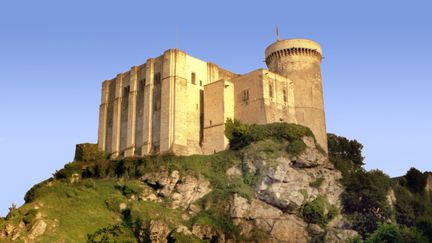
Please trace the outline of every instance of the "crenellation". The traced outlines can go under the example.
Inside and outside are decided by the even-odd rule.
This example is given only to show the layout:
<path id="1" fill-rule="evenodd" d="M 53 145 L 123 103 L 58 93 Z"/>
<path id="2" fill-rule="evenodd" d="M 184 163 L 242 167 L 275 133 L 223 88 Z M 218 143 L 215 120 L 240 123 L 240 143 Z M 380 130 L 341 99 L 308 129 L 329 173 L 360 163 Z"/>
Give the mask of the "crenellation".
<path id="1" fill-rule="evenodd" d="M 129 71 L 120 74 L 114 79 L 103 82 L 99 119 L 98 141 L 100 150 L 103 150 L 112 157 L 123 156 L 142 156 L 151 154 L 170 153 L 182 155 L 214 153 L 228 148 L 228 141 L 224 134 L 226 118 L 234 118 L 246 123 L 263 124 L 275 122 L 285 122 L 305 125 L 311 128 L 321 146 L 326 150 L 326 140 L 325 119 L 320 66 L 322 55 L 321 48 L 318 43 L 304 39 L 290 39 L 275 42 L 266 49 L 265 62 L 270 70 L 260 69 L 241 75 L 226 70 L 213 63 L 203 61 L 177 49 L 168 49 L 161 56 L 147 59 L 144 64 L 132 67 Z"/>

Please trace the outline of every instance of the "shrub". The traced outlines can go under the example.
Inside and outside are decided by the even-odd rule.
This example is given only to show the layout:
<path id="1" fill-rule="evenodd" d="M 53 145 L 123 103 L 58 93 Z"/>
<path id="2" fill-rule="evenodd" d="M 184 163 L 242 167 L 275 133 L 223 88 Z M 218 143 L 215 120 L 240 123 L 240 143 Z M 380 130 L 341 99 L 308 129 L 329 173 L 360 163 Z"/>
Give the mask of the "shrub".
<path id="1" fill-rule="evenodd" d="M 362 151 L 363 145 L 356 140 L 348 140 L 347 138 L 334 135 L 330 133 L 328 135 L 328 142 L 329 158 L 341 158 L 347 160 L 351 162 L 355 165 L 359 167 L 364 165 L 363 160 L 365 159 L 362 155 Z"/>
<path id="2" fill-rule="evenodd" d="M 225 136 L 229 139 L 230 143 L 230 148 L 236 150 L 246 146 L 256 141 L 261 141 L 267 139 L 286 140 L 290 142 L 293 142 L 300 139 L 305 136 L 314 137 L 314 136 L 310 129 L 301 125 L 284 123 L 275 123 L 260 125 L 253 124 L 253 125 L 246 124 L 236 120 L 227 119 L 225 126 Z M 296 142 L 293 146 L 294 151 L 297 152 L 304 146 L 300 142 Z"/>
<path id="3" fill-rule="evenodd" d="M 319 188 L 321 186 L 325 179 L 322 177 L 317 178 L 314 182 L 309 183 L 311 184 L 309 185 L 316 188 Z"/>
<path id="4" fill-rule="evenodd" d="M 419 217 L 416 221 L 416 228 L 423 232 L 423 234 L 427 237 L 430 242 L 432 242 L 432 214 L 427 214 L 429 215 L 424 215 Z"/>
<path id="5" fill-rule="evenodd" d="M 23 220 L 23 222 L 26 224 L 31 224 L 35 219 L 38 212 L 37 209 L 31 209 L 24 215 Z"/>
<path id="6" fill-rule="evenodd" d="M 412 167 L 406 174 L 404 177 L 405 177 L 406 181 L 406 185 L 410 190 L 410 191 L 414 193 L 423 194 L 424 192 L 427 181 L 427 174 L 423 173 L 416 169 L 417 168 Z"/>
<path id="7" fill-rule="evenodd" d="M 382 224 L 370 237 L 366 242 L 371 243 L 403 243 L 403 239 L 399 229 L 398 226 L 390 224 Z"/>
<path id="8" fill-rule="evenodd" d="M 306 149 L 306 145 L 302 140 L 298 139 L 297 139 L 293 141 L 287 146 L 287 152 L 292 155 L 296 155 L 299 154 Z"/>
<path id="9" fill-rule="evenodd" d="M 234 224 L 229 215 L 222 213 L 217 211 L 212 208 L 208 209 L 210 210 L 200 211 L 191 221 L 192 225 L 195 224 L 204 225 L 208 225 L 217 230 L 224 232 L 224 234 L 233 238 L 237 238 L 240 234 L 240 230 L 239 227 Z"/>
<path id="10" fill-rule="evenodd" d="M 131 233 L 126 231 L 124 228 L 119 225 L 112 225 L 100 229 L 95 232 L 92 234 L 88 234 L 87 237 L 87 242 L 90 243 L 109 243 L 124 242 L 124 243 L 131 242 L 129 243 L 136 242 L 136 241 Z"/>
<path id="11" fill-rule="evenodd" d="M 363 170 L 359 170 L 343 180 L 345 190 L 342 194 L 342 202 L 344 211 L 349 214 L 352 214 L 354 227 L 358 231 L 364 236 L 365 236 L 374 231 L 378 227 L 378 223 L 385 223 L 391 216 L 391 211 L 387 201 L 387 192 L 389 191 L 391 184 L 390 178 L 382 172 L 378 170 L 374 170 L 367 172 Z"/>
<path id="12" fill-rule="evenodd" d="M 228 139 L 229 139 L 230 143 L 230 148 L 233 149 L 239 149 L 248 145 L 252 142 L 252 138 L 250 132 L 250 126 L 242 123 L 237 120 L 234 120 L 228 119 L 225 125 L 225 134 Z"/>
<path id="13" fill-rule="evenodd" d="M 396 219 L 399 224 L 404 225 L 411 227 L 415 224 L 416 214 L 415 210 L 413 207 L 415 199 L 413 197 L 405 187 L 403 187 L 399 186 L 395 188 L 395 192 L 396 198 L 395 209 Z"/>
<path id="14" fill-rule="evenodd" d="M 303 205 L 300 211 L 303 218 L 306 222 L 321 225 L 319 226 L 324 226 L 332 219 L 337 215 L 337 208 L 333 206 L 330 205 L 325 198 L 320 196 L 314 200 Z"/>
<path id="15" fill-rule="evenodd" d="M 431 242 L 422 234 L 423 233 L 414 227 L 410 228 L 406 227 L 401 227 L 400 230 L 401 236 L 403 240 L 404 243 L 426 243 Z"/>
<path id="16" fill-rule="evenodd" d="M 120 184 L 116 185 L 116 188 L 120 190 L 124 196 L 128 197 L 132 195 L 136 195 L 140 194 L 143 190 L 141 186 L 133 181 L 126 181 L 124 185 Z"/>
<path id="17" fill-rule="evenodd" d="M 83 161 L 85 162 L 105 159 L 103 152 L 99 151 L 98 146 L 97 144 L 85 143 L 81 143 L 83 144 L 77 144 L 76 147 L 74 160 L 77 161 Z"/>
<path id="18" fill-rule="evenodd" d="M 38 194 L 38 190 L 44 186 L 47 183 L 51 181 L 52 181 L 52 179 L 48 179 L 46 180 L 34 185 L 29 191 L 27 191 L 24 197 L 25 203 L 30 203 L 34 201 L 37 198 Z"/>

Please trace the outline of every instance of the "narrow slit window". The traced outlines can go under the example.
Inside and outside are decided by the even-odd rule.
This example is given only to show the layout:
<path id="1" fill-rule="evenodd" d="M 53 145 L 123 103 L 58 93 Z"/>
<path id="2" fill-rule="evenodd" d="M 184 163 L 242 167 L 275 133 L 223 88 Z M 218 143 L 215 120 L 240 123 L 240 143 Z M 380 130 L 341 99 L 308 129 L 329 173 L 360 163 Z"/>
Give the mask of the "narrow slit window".
<path id="1" fill-rule="evenodd" d="M 272 84 L 269 84 L 269 97 L 272 98 L 273 96 L 273 88 Z"/>
<path id="2" fill-rule="evenodd" d="M 245 101 L 249 100 L 249 90 L 247 89 L 248 90 L 244 90 L 243 93 L 243 101 Z"/>
<path id="3" fill-rule="evenodd" d="M 283 91 L 283 98 L 284 102 L 287 102 L 287 96 L 285 88 Z"/>
<path id="4" fill-rule="evenodd" d="M 130 86 L 127 86 L 123 88 L 123 96 L 126 97 L 129 95 L 130 90 Z"/>
<path id="5" fill-rule="evenodd" d="M 156 73 L 155 75 L 154 73 L 154 85 L 160 85 L 161 81 L 161 74 L 160 73 Z"/>
<path id="6" fill-rule="evenodd" d="M 140 80 L 139 85 L 139 91 L 144 91 L 145 83 L 145 79 L 141 79 L 143 80 Z"/>
<path id="7" fill-rule="evenodd" d="M 196 83 L 196 75 L 193 71 L 191 74 L 191 83 L 195 85 Z"/>

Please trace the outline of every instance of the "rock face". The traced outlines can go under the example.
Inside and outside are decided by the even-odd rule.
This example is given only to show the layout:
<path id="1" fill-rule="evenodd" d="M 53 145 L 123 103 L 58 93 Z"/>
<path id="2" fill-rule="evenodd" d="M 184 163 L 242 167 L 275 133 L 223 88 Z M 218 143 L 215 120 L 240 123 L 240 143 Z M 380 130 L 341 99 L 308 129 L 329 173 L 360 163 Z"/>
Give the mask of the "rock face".
<path id="1" fill-rule="evenodd" d="M 339 197 L 343 190 L 343 188 L 338 181 L 341 177 L 340 171 L 335 170 L 333 166 L 321 152 L 319 152 L 309 138 L 304 138 L 304 141 L 308 146 L 305 151 L 296 156 L 283 155 L 276 158 L 270 159 L 264 155 L 257 158 L 256 155 L 246 153 L 243 161 L 243 165 L 247 170 L 256 171 L 259 176 L 259 183 L 256 191 L 259 199 L 279 208 L 285 212 L 293 212 L 299 208 L 302 204 L 312 201 L 320 195 L 325 195 L 328 201 L 332 205 L 339 205 Z"/>
<path id="2" fill-rule="evenodd" d="M 170 173 L 166 172 L 150 173 L 146 174 L 139 179 L 157 189 L 157 196 L 171 199 L 171 203 L 170 207 L 175 209 L 178 208 L 189 208 L 192 204 L 194 202 L 209 193 L 212 189 L 209 181 L 204 179 L 199 179 L 188 175 L 181 177 L 178 171 L 175 170 Z M 142 199 L 143 198 L 153 201 L 157 201 L 157 197 L 148 193 L 147 195 L 142 195 Z"/>
<path id="3" fill-rule="evenodd" d="M 170 230 L 167 224 L 161 221 L 157 221 L 159 220 L 155 221 L 151 221 L 150 223 L 150 227 L 148 229 L 147 233 L 148 239 L 150 242 L 159 243 L 163 243 L 167 242 L 167 237 L 170 232 Z"/>
<path id="4" fill-rule="evenodd" d="M 36 221 L 32 227 L 28 236 L 29 240 L 33 240 L 40 236 L 40 235 L 44 234 L 45 231 L 47 227 L 47 224 L 42 220 L 40 219 Z"/>
<path id="5" fill-rule="evenodd" d="M 256 174 L 258 183 L 255 189 L 256 199 L 248 200 L 235 194 L 230 204 L 230 215 L 241 229 L 241 234 L 246 236 L 251 235 L 253 229 L 257 228 L 269 235 L 265 242 L 309 242 L 325 238 L 331 242 L 344 242 L 358 234 L 354 231 L 345 229 L 348 225 L 343 217 L 339 216 L 331 221 L 332 228 L 325 229 L 318 225 L 306 223 L 299 215 L 299 210 L 301 206 L 319 197 L 325 197 L 329 204 L 340 208 L 340 194 L 344 191 L 338 180 L 342 178 L 340 172 L 334 169 L 333 165 L 328 161 L 327 157 L 317 149 L 312 138 L 304 138 L 303 140 L 307 147 L 303 152 L 295 156 L 290 156 L 285 153 L 279 153 L 275 156 L 254 150 L 244 152 L 242 163 L 239 167 L 244 171 Z M 241 174 L 231 167 L 228 173 L 232 176 Z"/>
<path id="6" fill-rule="evenodd" d="M 425 190 L 430 193 L 432 193 L 432 173 L 428 173 L 426 186 Z"/>

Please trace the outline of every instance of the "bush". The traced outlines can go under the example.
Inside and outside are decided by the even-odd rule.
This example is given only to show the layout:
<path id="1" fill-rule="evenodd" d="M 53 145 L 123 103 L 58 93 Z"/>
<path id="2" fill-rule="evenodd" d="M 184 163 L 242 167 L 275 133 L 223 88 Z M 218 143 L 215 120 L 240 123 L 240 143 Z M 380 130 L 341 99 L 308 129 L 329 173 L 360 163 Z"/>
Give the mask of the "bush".
<path id="1" fill-rule="evenodd" d="M 417 168 L 412 167 L 406 174 L 404 177 L 405 177 L 406 181 L 406 185 L 410 190 L 410 191 L 414 193 L 422 194 L 424 193 L 427 181 L 427 174 L 423 173 L 416 169 Z"/>
<path id="2" fill-rule="evenodd" d="M 430 242 L 422 233 L 422 232 L 415 228 L 416 227 L 411 228 L 405 227 L 403 227 L 399 229 L 404 243 L 426 243 Z"/>
<path id="3" fill-rule="evenodd" d="M 137 195 L 141 193 L 143 190 L 141 186 L 139 184 L 132 181 L 127 181 L 124 185 L 120 184 L 116 185 L 116 188 L 120 190 L 124 196 L 129 197 L 133 195 Z"/>
<path id="4" fill-rule="evenodd" d="M 416 217 L 416 213 L 414 208 L 413 207 L 415 204 L 415 199 L 414 198 L 405 187 L 400 187 L 400 186 L 395 188 L 396 202 L 394 206 L 395 206 L 395 211 L 397 223 L 411 227 L 414 226 Z"/>
<path id="5" fill-rule="evenodd" d="M 317 178 L 314 182 L 309 183 L 311 184 L 309 185 L 316 188 L 319 188 L 321 186 L 325 179 L 322 177 Z"/>
<path id="6" fill-rule="evenodd" d="M 324 197 L 319 197 L 314 200 L 302 206 L 300 210 L 302 216 L 305 221 L 309 223 L 317 224 L 324 227 L 328 222 L 336 216 L 337 212 L 337 211 L 336 207 L 330 205 Z"/>
<path id="7" fill-rule="evenodd" d="M 369 243 L 404 243 L 403 240 L 402 236 L 398 227 L 398 226 L 390 224 L 382 224 L 370 237 L 366 242 Z"/>
<path id="8" fill-rule="evenodd" d="M 31 209 L 24 215 L 23 220 L 23 221 L 26 225 L 29 224 L 33 223 L 33 222 L 35 219 L 38 212 L 37 209 Z"/>
<path id="9" fill-rule="evenodd" d="M 299 154 L 306 149 L 306 145 L 302 140 L 298 139 L 293 141 L 287 146 L 287 152 L 292 155 L 296 155 Z"/>
<path id="10" fill-rule="evenodd" d="M 364 166 L 363 160 L 365 159 L 362 155 L 362 151 L 363 145 L 356 140 L 348 140 L 347 138 L 334 135 L 330 133 L 328 135 L 328 142 L 329 158 L 341 158 L 347 160 L 351 162 L 358 167 Z"/>
<path id="11" fill-rule="evenodd" d="M 119 225 L 113 225 L 111 226 L 105 227 L 98 230 L 95 233 L 87 235 L 87 242 L 90 243 L 111 243 L 122 242 L 126 243 L 129 242 L 131 243 L 136 241 L 131 233 L 126 231 L 124 228 Z"/>
<path id="12" fill-rule="evenodd" d="M 96 144 L 87 143 L 83 143 L 81 144 L 77 144 L 76 147 L 74 161 L 81 161 L 85 162 L 90 161 L 101 160 L 105 159 L 104 153 L 100 151 L 99 152 L 98 145 Z"/>
<path id="13" fill-rule="evenodd" d="M 38 190 L 44 186 L 47 183 L 53 180 L 51 179 L 47 179 L 49 180 L 46 180 L 34 185 L 29 191 L 27 191 L 24 197 L 25 203 L 30 203 L 34 201 L 37 198 L 38 194 Z"/>
<path id="14" fill-rule="evenodd" d="M 246 124 L 236 120 L 227 119 L 225 126 L 225 136 L 229 139 L 230 143 L 230 148 L 236 150 L 246 146 L 253 142 L 260 141 L 267 139 L 273 139 L 281 141 L 286 140 L 290 142 L 294 142 L 292 148 L 294 152 L 301 152 L 305 147 L 304 143 L 297 141 L 302 139 L 301 138 L 305 136 L 314 137 L 314 136 L 310 129 L 301 125 L 284 123 L 274 123 L 262 125 L 258 125 L 254 124 L 252 125 Z"/>
<path id="15" fill-rule="evenodd" d="M 421 231 L 422 231 L 425 236 L 427 237 L 430 242 L 432 242 L 432 214 L 427 214 L 429 215 L 424 215 L 419 217 L 416 221 L 416 228 Z"/>
<path id="16" fill-rule="evenodd" d="M 379 170 L 374 170 L 367 172 L 363 170 L 359 170 L 347 178 L 344 178 L 343 183 L 345 187 L 345 190 L 342 194 L 342 202 L 345 213 L 353 215 L 353 220 L 354 228 L 360 233 L 365 236 L 372 232 L 377 228 L 379 223 L 383 223 L 391 218 L 391 211 L 387 201 L 387 194 L 391 186 L 391 181 L 389 177 Z"/>

